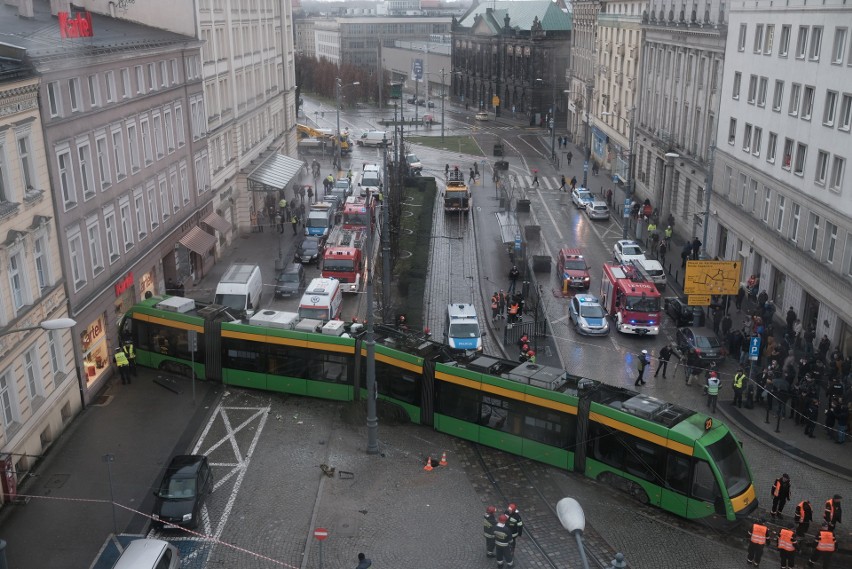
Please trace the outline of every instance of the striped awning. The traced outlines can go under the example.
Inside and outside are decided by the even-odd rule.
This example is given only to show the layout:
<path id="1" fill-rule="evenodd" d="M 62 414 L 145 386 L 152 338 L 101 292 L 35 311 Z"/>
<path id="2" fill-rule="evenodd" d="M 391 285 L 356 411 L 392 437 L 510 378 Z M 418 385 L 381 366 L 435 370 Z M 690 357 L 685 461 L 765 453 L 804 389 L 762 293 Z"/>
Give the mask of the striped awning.
<path id="1" fill-rule="evenodd" d="M 283 190 L 287 185 L 299 172 L 305 165 L 304 161 L 298 160 L 278 153 L 274 153 L 252 172 L 248 177 L 249 181 L 255 183 L 250 185 L 250 191 L 268 191 Z"/>
<path id="2" fill-rule="evenodd" d="M 230 223 L 215 212 L 212 212 L 201 221 L 211 228 L 221 233 L 225 233 L 229 231 L 232 226 Z"/>
<path id="3" fill-rule="evenodd" d="M 211 249 L 215 247 L 216 242 L 216 238 L 203 230 L 202 228 L 195 226 L 188 231 L 179 241 L 183 246 L 200 255 L 206 255 Z"/>

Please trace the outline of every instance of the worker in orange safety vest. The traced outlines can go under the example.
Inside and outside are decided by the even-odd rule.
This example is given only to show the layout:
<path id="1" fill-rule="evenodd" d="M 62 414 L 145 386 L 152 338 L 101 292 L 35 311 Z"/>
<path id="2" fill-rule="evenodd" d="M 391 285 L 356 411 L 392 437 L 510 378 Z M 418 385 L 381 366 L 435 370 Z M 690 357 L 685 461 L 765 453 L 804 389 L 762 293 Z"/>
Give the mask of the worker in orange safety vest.
<path id="1" fill-rule="evenodd" d="M 754 524 L 751 530 L 749 530 L 750 541 L 748 549 L 747 563 L 758 567 L 763 554 L 764 547 L 766 543 L 767 539 L 768 528 L 765 524 L 765 518 L 761 517 L 758 522 Z"/>
<path id="2" fill-rule="evenodd" d="M 808 562 L 809 566 L 814 566 L 819 559 L 823 559 L 823 569 L 829 569 L 831 559 L 837 548 L 837 542 L 833 532 L 829 530 L 827 524 L 823 524 L 818 540 L 815 545 L 815 549 Z"/>
<path id="3" fill-rule="evenodd" d="M 830 499 L 825 502 L 824 515 L 824 520 L 830 531 L 834 531 L 836 523 L 842 522 L 842 515 L 841 502 L 842 496 L 835 494 L 832 499 Z"/>
<path id="4" fill-rule="evenodd" d="M 795 523 L 790 523 L 787 528 L 780 530 L 777 540 L 777 549 L 778 547 L 781 563 L 781 569 L 793 569 L 795 561 L 797 539 L 794 531 L 795 527 Z"/>

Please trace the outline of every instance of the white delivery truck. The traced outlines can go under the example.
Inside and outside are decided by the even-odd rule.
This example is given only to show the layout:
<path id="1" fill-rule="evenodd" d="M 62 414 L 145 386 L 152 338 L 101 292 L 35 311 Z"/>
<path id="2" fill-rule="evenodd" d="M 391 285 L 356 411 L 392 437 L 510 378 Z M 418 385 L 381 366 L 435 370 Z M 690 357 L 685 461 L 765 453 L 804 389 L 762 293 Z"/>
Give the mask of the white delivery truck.
<path id="1" fill-rule="evenodd" d="M 259 265 L 245 264 L 232 264 L 226 271 L 216 287 L 214 303 L 228 308 L 240 315 L 245 314 L 246 317 L 251 317 L 260 306 L 262 297 L 263 287 L 261 272 Z"/>
<path id="2" fill-rule="evenodd" d="M 326 278 L 316 278 L 311 281 L 302 297 L 299 305 L 298 314 L 301 319 L 313 319 L 324 323 L 339 318 L 342 301 L 342 295 L 339 280 Z"/>
<path id="3" fill-rule="evenodd" d="M 381 147 L 388 143 L 390 139 L 389 139 L 386 131 L 368 131 L 363 133 L 357 143 L 360 146 L 366 146 Z"/>
<path id="4" fill-rule="evenodd" d="M 382 176 L 380 166 L 377 164 L 365 164 L 361 173 L 360 180 L 358 184 L 359 190 L 359 195 L 363 197 L 371 196 L 375 195 L 379 192 L 382 185 Z"/>

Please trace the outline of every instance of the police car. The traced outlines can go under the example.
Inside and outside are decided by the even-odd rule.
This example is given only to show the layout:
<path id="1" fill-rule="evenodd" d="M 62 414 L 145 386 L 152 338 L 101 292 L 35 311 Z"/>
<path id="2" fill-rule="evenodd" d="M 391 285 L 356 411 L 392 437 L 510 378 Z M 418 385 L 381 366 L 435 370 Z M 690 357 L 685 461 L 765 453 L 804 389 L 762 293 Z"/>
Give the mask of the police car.
<path id="1" fill-rule="evenodd" d="M 586 335 L 607 335 L 609 332 L 609 324 L 604 310 L 597 297 L 587 294 L 579 294 L 574 296 L 569 304 L 569 318 L 574 325 L 577 332 Z"/>
<path id="2" fill-rule="evenodd" d="M 481 330 L 475 309 L 472 304 L 465 303 L 448 304 L 446 323 L 446 330 L 445 335 L 447 344 L 451 349 L 470 354 L 474 354 L 482 351 L 482 338 L 485 334 Z"/>

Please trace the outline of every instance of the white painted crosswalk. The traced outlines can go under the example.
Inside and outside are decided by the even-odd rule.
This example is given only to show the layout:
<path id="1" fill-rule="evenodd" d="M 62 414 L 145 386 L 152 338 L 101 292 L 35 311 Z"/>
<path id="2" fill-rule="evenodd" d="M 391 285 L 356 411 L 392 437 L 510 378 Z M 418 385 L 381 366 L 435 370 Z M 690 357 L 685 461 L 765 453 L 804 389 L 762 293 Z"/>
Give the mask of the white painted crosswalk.
<path id="1" fill-rule="evenodd" d="M 561 183 L 561 176 L 550 176 L 538 175 L 538 188 L 542 190 L 557 191 L 560 189 Z M 516 181 L 519 187 L 530 189 L 535 188 L 535 176 L 531 174 L 529 175 L 515 175 Z M 570 187 L 569 182 L 570 178 L 566 178 L 566 186 Z"/>

